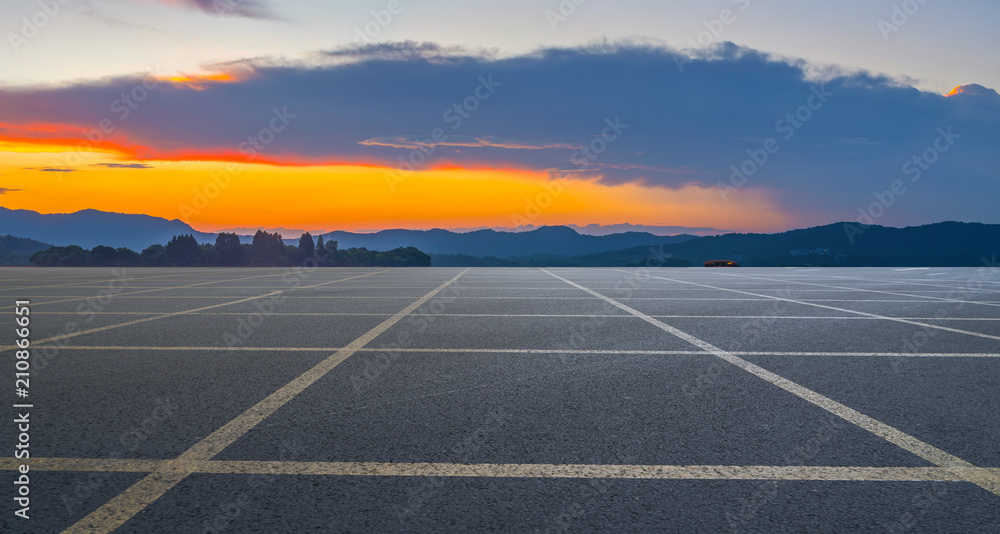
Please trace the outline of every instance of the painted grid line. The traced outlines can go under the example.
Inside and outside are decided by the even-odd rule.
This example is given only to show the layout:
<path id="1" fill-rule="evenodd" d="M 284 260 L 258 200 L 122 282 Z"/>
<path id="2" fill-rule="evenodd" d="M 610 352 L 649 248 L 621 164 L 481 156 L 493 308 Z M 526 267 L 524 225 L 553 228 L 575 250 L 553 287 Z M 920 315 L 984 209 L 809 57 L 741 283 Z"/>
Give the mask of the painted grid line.
<path id="1" fill-rule="evenodd" d="M 852 481 L 966 482 L 971 478 L 986 480 L 1000 476 L 1000 468 L 970 468 L 961 471 L 940 467 L 796 466 L 687 465 L 573 464 L 533 464 L 382 462 L 270 461 L 258 461 L 117 459 L 36 458 L 26 462 L 33 471 L 150 473 L 162 469 L 168 464 L 183 465 L 185 471 L 203 474 L 252 474 L 336 476 L 457 477 L 522 478 L 647 479 L 714 480 Z M 20 462 L 10 458 L 0 458 L 0 470 L 16 470 Z"/>
<path id="2" fill-rule="evenodd" d="M 973 336 L 1000 341 L 1000 336 L 958 329 L 895 317 L 882 315 L 819 304 L 815 301 L 811 301 L 764 295 L 741 290 L 724 288 L 693 282 L 650 275 L 652 277 L 679 283 L 695 285 L 747 295 L 763 297 L 772 300 L 807 305 L 841 312 L 848 313 L 917 326 Z M 618 270 L 627 273 L 630 271 Z"/>
<path id="3" fill-rule="evenodd" d="M 483 353 L 516 354 L 643 355 L 705 355 L 703 350 L 640 350 L 618 349 L 553 349 L 483 348 L 472 347 L 466 348 L 387 347 L 362 347 L 357 352 L 414 353 Z M 69 350 L 124 351 L 185 351 L 286 352 L 336 352 L 344 347 L 294 347 L 272 346 L 258 347 L 228 346 L 128 346 L 92 345 L 66 345 L 61 348 Z M 897 358 L 920 357 L 985 358 L 1000 358 L 1000 353 L 964 352 L 862 352 L 812 351 L 728 351 L 732 354 L 754 356 L 819 356 L 842 357 L 890 357 Z"/>
<path id="4" fill-rule="evenodd" d="M 137 514 L 192 473 L 195 461 L 210 460 L 224 449 L 295 397 L 369 342 L 429 300 L 468 271 L 467 268 L 352 342 L 343 349 L 339 350 L 192 446 L 178 457 L 163 464 L 156 470 L 67 529 L 64 533 L 106 533 L 115 530 Z"/>
<path id="5" fill-rule="evenodd" d="M 546 270 L 540 269 L 552 276 L 582 290 L 702 349 L 847 421 L 884 439 L 940 467 L 955 470 L 956 475 L 962 476 L 977 468 L 972 464 L 901 431 L 774 373 L 672 326 L 662 322 L 615 300 Z M 1000 497 L 1000 476 L 982 477 L 977 476 L 966 479 Z"/>
<path id="6" fill-rule="evenodd" d="M 53 336 L 32 342 L 32 345 L 43 345 L 51 342 L 74 337 L 143 323 L 166 318 L 189 314 L 196 312 L 272 297 L 286 292 L 317 287 L 391 271 L 391 269 L 361 275 L 294 288 L 276 291 L 232 301 L 186 310 L 165 313 L 121 323 Z M 0 351 L 17 349 L 16 345 L 0 346 Z"/>

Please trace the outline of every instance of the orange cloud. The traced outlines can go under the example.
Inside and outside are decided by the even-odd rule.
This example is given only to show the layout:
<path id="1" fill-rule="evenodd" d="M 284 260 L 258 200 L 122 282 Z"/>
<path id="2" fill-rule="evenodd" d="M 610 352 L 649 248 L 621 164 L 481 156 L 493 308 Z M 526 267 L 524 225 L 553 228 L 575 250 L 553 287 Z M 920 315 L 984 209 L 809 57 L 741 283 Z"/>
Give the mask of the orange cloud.
<path id="1" fill-rule="evenodd" d="M 125 158 L 134 158 L 141 147 L 133 144 L 119 134 L 113 142 L 102 133 L 88 135 L 86 131 L 72 125 L 58 124 L 43 124 L 13 125 L 0 123 L 0 151 L 7 152 L 93 152 L 116 155 Z"/>
<path id="2" fill-rule="evenodd" d="M 250 78 L 249 73 L 226 72 L 218 72 L 214 73 L 208 73 L 192 74 L 180 73 L 154 76 L 155 80 L 184 86 L 191 89 L 201 91 L 215 84 L 230 83 L 234 83 L 246 80 Z"/>

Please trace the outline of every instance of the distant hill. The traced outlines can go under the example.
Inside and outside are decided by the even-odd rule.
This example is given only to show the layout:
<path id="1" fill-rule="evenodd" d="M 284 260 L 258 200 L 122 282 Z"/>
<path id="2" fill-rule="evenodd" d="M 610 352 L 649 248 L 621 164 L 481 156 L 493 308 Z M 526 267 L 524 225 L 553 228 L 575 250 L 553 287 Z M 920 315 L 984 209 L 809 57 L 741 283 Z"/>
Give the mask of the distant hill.
<path id="1" fill-rule="evenodd" d="M 667 243 L 679 243 L 694 239 L 692 235 L 658 236 L 643 232 L 628 232 L 601 236 L 583 235 L 570 228 L 561 226 L 550 226 L 522 232 L 500 232 L 489 229 L 463 233 L 457 233 L 442 229 L 424 230 L 386 230 L 370 234 L 358 234 L 340 231 L 323 234 L 324 240 L 336 240 L 341 248 L 358 247 L 381 250 L 388 250 L 404 246 L 413 246 L 429 254 L 447 255 L 490 256 L 501 258 L 538 254 L 577 256 L 618 249 Z"/>
<path id="2" fill-rule="evenodd" d="M 659 261 L 670 256 L 671 264 L 680 265 L 714 259 L 733 259 L 746 266 L 813 265 L 888 265 L 953 266 L 981 264 L 981 258 L 1000 254 L 1000 224 L 944 222 L 929 225 L 898 228 L 875 226 L 863 228 L 854 223 L 839 223 L 772 234 L 730 234 L 700 237 L 690 235 L 660 236 L 644 232 L 627 232 L 605 235 L 585 235 L 565 226 L 540 227 L 530 231 L 508 232 L 486 229 L 462 233 L 445 230 L 385 230 L 374 233 L 328 232 L 322 238 L 337 241 L 341 249 L 393 250 L 412 246 L 432 256 L 435 265 L 573 265 L 616 266 L 643 264 L 654 252 Z M 197 232 L 184 222 L 149 216 L 85 210 L 69 214 L 40 214 L 34 211 L 0 208 L 0 233 L 28 239 L 8 242 L 13 261 L 31 247 L 78 245 L 88 249 L 95 246 L 126 247 L 138 252 L 153 244 L 166 244 L 174 235 L 192 234 L 199 243 L 215 243 L 215 233 Z M 251 243 L 252 236 L 241 236 L 242 243 Z M 297 245 L 297 239 L 285 239 L 287 245 Z"/>
<path id="3" fill-rule="evenodd" d="M 431 255 L 431 266 L 438 267 L 636 267 L 644 265 L 643 260 L 658 247 L 637 247 L 645 251 L 645 255 L 641 254 L 626 257 L 612 253 L 602 253 L 590 255 L 574 256 L 543 254 L 498 258 L 493 256 L 481 257 L 466 255 Z M 690 261 L 671 257 L 662 257 L 657 261 L 656 266 L 665 267 L 690 267 L 695 265 Z"/>
<path id="4" fill-rule="evenodd" d="M 459 254 L 502 257 L 536 254 L 580 255 L 644 245 L 682 242 L 696 237 L 691 235 L 659 236 L 643 232 L 627 232 L 602 236 L 582 235 L 570 228 L 558 226 L 519 232 L 501 232 L 488 229 L 462 233 L 440 229 L 428 230 L 385 230 L 374 233 L 331 232 L 323 235 L 324 239 L 338 241 L 340 248 L 366 248 L 370 250 L 390 250 L 412 246 L 432 254 Z M 94 210 L 85 210 L 68 214 L 42 214 L 32 211 L 0 208 L 0 231 L 41 241 L 58 246 L 77 245 L 87 249 L 100 245 L 129 248 L 138 252 L 153 244 L 165 244 L 175 235 L 192 234 L 199 243 L 214 244 L 217 234 L 196 231 L 184 222 L 145 215 L 113 213 Z M 286 244 L 297 245 L 298 238 L 285 239 Z M 250 243 L 253 236 L 241 236 L 241 242 Z"/>
<path id="5" fill-rule="evenodd" d="M 32 254 L 40 250 L 49 249 L 52 245 L 29 239 L 16 237 L 9 235 L 0 235 L 0 265 L 7 266 L 26 266 L 31 265 L 29 259 Z"/>
<path id="6" fill-rule="evenodd" d="M 863 228 L 855 223 L 839 223 L 772 234 L 731 234 L 703 237 L 676 244 L 665 243 L 656 253 L 699 263 L 710 259 L 734 259 L 747 266 L 815 265 L 846 266 L 982 266 L 982 257 L 990 258 L 1000 253 L 1000 225 L 975 223 L 943 222 L 934 224 L 901 228 L 874 226 Z M 648 247 L 633 247 L 628 249 L 599 253 L 587 259 L 591 262 L 643 262 L 652 255 Z"/>
<path id="7" fill-rule="evenodd" d="M 67 214 L 42 214 L 28 210 L 13 210 L 0 207 L 0 232 L 46 242 L 58 246 L 77 245 L 87 249 L 100 245 L 129 248 L 139 252 L 152 244 L 166 244 L 174 235 L 191 234 L 201 243 L 214 243 L 216 234 L 198 232 L 180 220 L 170 220 L 146 215 L 114 213 L 89 209 Z"/>

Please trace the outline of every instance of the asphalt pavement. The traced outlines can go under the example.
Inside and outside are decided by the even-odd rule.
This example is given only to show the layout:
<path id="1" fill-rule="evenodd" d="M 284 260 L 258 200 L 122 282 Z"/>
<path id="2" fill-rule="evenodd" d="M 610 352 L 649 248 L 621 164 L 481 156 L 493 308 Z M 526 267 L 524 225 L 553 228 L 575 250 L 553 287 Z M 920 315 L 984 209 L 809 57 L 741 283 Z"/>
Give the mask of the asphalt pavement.
<path id="1" fill-rule="evenodd" d="M 382 268 L 0 269 L 0 312 L 8 421 L 0 426 L 0 475 L 4 498 L 1 532 L 545 532 L 1000 532 L 1000 268 L 971 268 Z M 30 300 L 30 386 L 16 396 L 15 300 Z M 14 419 L 29 413 L 28 447 L 15 448 L 25 437 Z M 20 487 L 28 486 L 27 520 L 17 516 Z M 20 469 L 28 469 L 29 484 L 17 484 Z M 31 459 L 14 458 L 15 451 L 28 449 Z"/>

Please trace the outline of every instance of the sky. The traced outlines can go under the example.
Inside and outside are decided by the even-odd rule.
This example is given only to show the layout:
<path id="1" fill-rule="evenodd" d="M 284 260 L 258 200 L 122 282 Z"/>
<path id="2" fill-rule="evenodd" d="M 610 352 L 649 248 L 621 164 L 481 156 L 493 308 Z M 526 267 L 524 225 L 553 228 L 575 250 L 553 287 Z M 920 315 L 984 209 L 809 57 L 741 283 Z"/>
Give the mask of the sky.
<path id="1" fill-rule="evenodd" d="M 987 26 L 1000 15 L 1000 4 L 986 0 L 822 1 L 735 0 L 663 1 L 619 0 L 485 1 L 383 0 L 348 2 L 296 0 L 13 0 L 0 4 L 0 207 L 54 213 L 96 209 L 180 219 L 203 231 L 252 227 L 367 231 L 385 228 L 470 228 L 568 224 L 600 233 L 627 225 L 666 232 L 770 232 L 843 221 L 902 226 L 951 220 L 1000 223 L 1000 150 L 1000 69 L 995 59 L 1000 35 Z"/>

